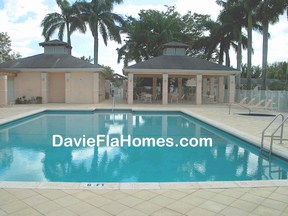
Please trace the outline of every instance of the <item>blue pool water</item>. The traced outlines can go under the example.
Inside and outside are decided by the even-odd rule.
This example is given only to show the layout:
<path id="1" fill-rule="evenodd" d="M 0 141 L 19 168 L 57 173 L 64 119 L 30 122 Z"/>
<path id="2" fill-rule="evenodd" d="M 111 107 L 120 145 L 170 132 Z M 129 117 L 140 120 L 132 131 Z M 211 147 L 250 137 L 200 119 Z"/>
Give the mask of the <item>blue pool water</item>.
<path id="1" fill-rule="evenodd" d="M 0 126 L 0 181 L 81 182 L 179 182 L 212 181 L 258 180 L 281 179 L 287 179 L 288 162 L 272 155 L 271 161 L 259 156 L 259 149 L 231 135 L 180 112 L 133 112 L 128 110 L 116 111 L 112 115 L 111 111 L 99 110 L 94 112 L 62 112 L 51 111 L 42 113 Z M 112 137 L 118 137 L 122 134 L 140 138 L 144 137 L 163 138 L 170 137 L 177 141 L 184 137 L 210 137 L 213 141 L 213 146 L 200 148 L 165 147 L 108 147 L 104 145 L 97 147 L 52 147 L 52 137 L 55 133 L 64 137 L 94 137 L 99 134 L 104 135 L 108 134 Z"/>

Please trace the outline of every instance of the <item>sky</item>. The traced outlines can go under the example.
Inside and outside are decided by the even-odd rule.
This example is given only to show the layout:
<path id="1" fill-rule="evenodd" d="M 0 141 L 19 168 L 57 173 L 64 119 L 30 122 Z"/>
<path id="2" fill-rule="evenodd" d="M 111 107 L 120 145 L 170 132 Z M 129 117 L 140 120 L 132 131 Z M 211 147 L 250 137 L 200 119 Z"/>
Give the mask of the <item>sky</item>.
<path id="1" fill-rule="evenodd" d="M 0 32 L 7 32 L 12 42 L 12 50 L 20 53 L 22 57 L 26 57 L 38 54 L 43 52 L 43 48 L 38 45 L 45 40 L 41 35 L 42 29 L 40 24 L 46 14 L 54 12 L 60 12 L 55 0 L 0 0 Z M 198 13 L 211 15 L 212 19 L 216 20 L 221 8 L 215 2 L 215 0 L 151 0 L 124 0 L 123 4 L 114 6 L 114 12 L 123 16 L 129 15 L 136 17 L 141 9 L 150 9 L 165 10 L 165 5 L 175 6 L 180 14 L 185 14 L 189 11 Z M 272 63 L 278 61 L 288 61 L 288 20 L 284 14 L 278 23 L 270 27 L 270 33 L 271 37 L 269 41 L 268 63 Z M 122 46 L 112 41 L 108 41 L 108 47 L 105 46 L 101 37 L 99 37 L 99 64 L 112 67 L 116 73 L 122 74 L 123 63 L 117 64 L 117 53 L 116 49 Z M 78 32 L 74 32 L 71 37 L 72 45 L 72 55 L 78 57 L 85 56 L 89 56 L 93 57 L 93 38 L 91 32 L 87 31 L 85 35 Z M 262 53 L 262 36 L 256 32 L 253 32 L 253 44 L 254 52 L 252 62 L 253 65 L 261 65 Z M 233 67 L 236 67 L 236 57 L 235 52 L 231 49 L 231 62 Z M 243 53 L 243 63 L 246 63 L 246 50 Z M 56 33 L 51 39 L 58 39 Z"/>

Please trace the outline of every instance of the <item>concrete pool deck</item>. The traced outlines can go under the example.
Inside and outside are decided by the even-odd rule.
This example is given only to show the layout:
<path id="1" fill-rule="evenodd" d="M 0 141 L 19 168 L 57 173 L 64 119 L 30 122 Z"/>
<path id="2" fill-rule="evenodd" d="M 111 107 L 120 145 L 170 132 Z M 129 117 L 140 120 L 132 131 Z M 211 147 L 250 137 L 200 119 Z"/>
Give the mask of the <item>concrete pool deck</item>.
<path id="1" fill-rule="evenodd" d="M 79 187 L 67 189 L 59 187 L 53 190 L 45 188 L 45 184 L 30 186 L 24 183 L 18 184 L 18 188 L 0 183 L 0 215 L 104 215 L 154 215 L 226 215 L 288 215 L 288 181 L 265 181 L 263 182 L 252 182 L 251 184 L 243 182 L 236 182 L 224 184 L 220 183 L 216 184 L 211 183 L 202 184 L 196 183 L 193 185 L 175 188 L 175 184 L 171 184 L 164 187 L 157 187 L 157 185 L 143 186 L 142 189 L 134 185 L 133 190 L 129 189 L 125 189 L 124 185 L 112 188 L 90 189 L 86 187 Z M 191 114 L 204 120 L 207 119 L 215 125 L 225 125 L 227 129 L 253 140 L 260 142 L 261 133 L 264 128 L 274 117 L 263 117 L 241 116 L 234 113 L 243 113 L 248 112 L 240 108 L 233 109 L 231 115 L 228 114 L 228 106 L 222 105 L 204 105 L 200 106 L 176 104 L 167 106 L 157 105 L 157 109 L 166 110 L 180 110 L 186 113 Z M 99 105 L 71 105 L 59 104 L 37 105 L 17 105 L 9 107 L 0 108 L 0 124 L 13 119 L 47 109 L 82 109 L 111 108 L 111 104 L 107 103 L 103 103 Z M 117 104 L 116 108 L 132 108 L 136 110 L 142 109 L 151 110 L 155 109 L 155 105 L 151 104 L 137 104 L 130 106 L 123 104 Z M 282 154 L 288 156 L 288 147 L 287 142 L 281 145 L 275 143 L 275 147 L 279 147 Z M 285 129 L 287 132 L 287 123 Z"/>

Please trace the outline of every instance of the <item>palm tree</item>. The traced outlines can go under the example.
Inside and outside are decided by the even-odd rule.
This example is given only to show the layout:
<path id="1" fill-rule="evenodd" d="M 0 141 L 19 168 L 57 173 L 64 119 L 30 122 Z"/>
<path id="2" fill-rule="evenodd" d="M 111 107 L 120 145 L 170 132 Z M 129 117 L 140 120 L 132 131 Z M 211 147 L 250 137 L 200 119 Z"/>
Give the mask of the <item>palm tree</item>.
<path id="1" fill-rule="evenodd" d="M 251 83 L 252 65 L 252 37 L 253 19 L 255 9 L 259 4 L 261 0 L 248 0 L 250 1 L 244 0 L 240 0 L 243 5 L 244 9 L 245 9 L 248 21 L 247 22 L 248 43 L 247 56 L 247 68 L 248 72 L 247 77 L 247 84 L 248 88 L 251 88 Z"/>
<path id="2" fill-rule="evenodd" d="M 119 4 L 123 2 L 123 0 L 92 0 L 91 2 L 87 2 L 85 1 L 76 2 L 75 5 L 79 10 L 81 19 L 87 23 L 88 23 L 90 29 L 92 33 L 94 40 L 94 64 L 98 64 L 98 51 L 99 43 L 98 45 L 99 31 L 103 38 L 105 44 L 107 47 L 107 40 L 110 39 L 115 41 L 121 44 L 120 27 L 118 24 L 122 25 L 124 22 L 121 16 L 112 12 L 114 4 Z"/>
<path id="3" fill-rule="evenodd" d="M 247 60 L 247 71 L 248 69 L 247 78 L 247 84 L 248 88 L 251 88 L 251 79 L 252 59 L 252 49 L 253 51 L 252 44 L 252 32 L 253 28 L 260 29 L 256 22 L 255 17 L 255 10 L 259 4 L 260 4 L 261 0 L 229 0 L 225 1 L 216 1 L 224 3 L 223 2 L 230 6 L 237 6 L 239 11 L 239 12 L 244 13 L 241 15 L 244 15 L 244 20 L 246 20 L 246 24 L 243 26 L 247 28 L 248 39 Z M 239 53 L 239 59 L 240 57 L 240 49 L 238 49 Z M 239 38 L 239 42 L 241 40 L 240 36 Z M 242 19 L 240 15 L 240 20 Z M 237 66 L 240 67 L 240 64 Z"/>
<path id="4" fill-rule="evenodd" d="M 220 14 L 218 18 L 221 22 L 229 25 L 231 32 L 234 36 L 237 41 L 237 49 L 236 47 L 237 55 L 237 69 L 241 71 L 242 59 L 242 45 L 244 49 L 245 48 L 247 47 L 247 38 L 243 36 L 242 29 L 245 25 L 246 22 L 245 17 L 243 6 L 236 1 L 229 1 L 216 0 L 217 4 L 223 7 L 223 9 Z M 244 38 L 245 40 L 243 44 L 243 42 Z"/>
<path id="5" fill-rule="evenodd" d="M 239 29 L 239 25 L 237 25 L 230 15 L 226 15 L 225 11 L 219 15 L 217 22 L 211 21 L 206 22 L 206 28 L 210 33 L 209 37 L 204 38 L 204 46 L 206 47 L 205 51 L 208 61 L 212 57 L 213 53 L 217 52 L 218 47 L 219 45 L 218 62 L 219 64 L 223 64 L 224 60 L 224 54 L 225 56 L 225 60 L 226 66 L 230 67 L 230 56 L 229 52 L 231 45 L 235 49 L 238 55 L 239 46 L 242 51 L 242 45 L 245 49 L 247 46 L 247 38 L 242 34 L 241 27 Z M 239 36 L 242 39 L 239 43 Z M 237 61 L 239 58 L 237 54 L 237 56 Z M 239 59 L 240 63 L 242 58 Z"/>
<path id="6" fill-rule="evenodd" d="M 207 42 L 204 44 L 206 44 L 205 53 L 207 55 L 207 59 L 209 60 L 213 57 L 212 56 L 213 53 L 217 53 L 218 61 L 218 63 L 222 65 L 224 61 L 224 53 L 226 57 L 226 65 L 230 67 L 230 61 L 229 52 L 230 46 L 233 40 L 231 36 L 230 31 L 228 26 L 218 21 L 217 22 L 213 21 L 209 21 L 205 24 L 208 31 L 209 29 L 210 34 L 206 39 Z M 218 45 L 220 49 L 218 53 Z"/>
<path id="7" fill-rule="evenodd" d="M 247 48 L 247 37 L 244 37 L 242 32 L 242 28 L 245 27 L 247 22 L 245 18 L 245 11 L 243 5 L 239 3 L 241 2 L 230 0 L 226 1 L 218 0 L 215 2 L 219 5 L 223 7 L 223 9 L 220 14 L 218 19 L 223 23 L 229 23 L 234 36 L 237 41 L 237 45 L 236 49 L 237 55 L 237 70 L 241 71 L 242 63 L 242 47 L 243 45 L 243 49 Z M 240 73 L 236 78 L 236 87 L 237 85 L 240 89 L 241 82 L 240 84 L 240 75 L 241 77 Z M 236 91 L 236 99 L 238 102 L 239 98 L 239 91 Z"/>
<path id="8" fill-rule="evenodd" d="M 287 0 L 276 0 L 278 1 L 272 0 L 262 0 L 261 3 L 257 9 L 257 17 L 262 24 L 263 30 L 263 41 L 262 62 L 262 74 L 263 82 L 262 89 L 265 90 L 267 85 L 266 80 L 267 82 L 267 66 L 268 46 L 269 28 L 269 24 L 274 24 L 279 21 L 279 15 L 283 14 L 285 11 L 285 5 L 287 8 Z"/>
<path id="9" fill-rule="evenodd" d="M 71 35 L 75 30 L 79 30 L 83 33 L 85 33 L 86 29 L 86 27 L 83 21 L 79 18 L 77 8 L 69 3 L 69 1 L 65 0 L 56 0 L 57 5 L 58 5 L 61 10 L 61 14 L 57 13 L 56 12 L 47 14 L 43 20 L 42 19 L 41 25 L 43 28 L 42 34 L 47 42 L 53 34 L 59 28 L 58 37 L 61 41 L 63 41 L 64 31 L 66 27 L 67 41 L 67 43 L 71 45 Z"/>

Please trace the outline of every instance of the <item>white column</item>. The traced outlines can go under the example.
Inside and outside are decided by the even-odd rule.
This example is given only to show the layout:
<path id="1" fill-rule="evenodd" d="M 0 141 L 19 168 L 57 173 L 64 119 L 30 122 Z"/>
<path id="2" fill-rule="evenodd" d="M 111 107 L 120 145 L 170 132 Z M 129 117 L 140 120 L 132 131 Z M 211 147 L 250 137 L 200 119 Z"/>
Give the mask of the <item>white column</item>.
<path id="1" fill-rule="evenodd" d="M 41 73 L 41 91 L 42 103 L 44 104 L 48 103 L 48 80 L 47 73 L 43 73 L 45 72 Z"/>
<path id="2" fill-rule="evenodd" d="M 100 101 L 99 94 L 100 90 L 99 77 L 99 73 L 93 73 L 93 103 L 98 104 Z"/>
<path id="3" fill-rule="evenodd" d="M 235 101 L 235 76 L 233 75 L 231 76 L 229 76 L 228 79 L 228 89 L 229 101 L 227 102 L 231 103 L 234 103 Z"/>
<path id="4" fill-rule="evenodd" d="M 71 73 L 65 73 L 65 103 L 67 104 L 71 103 Z"/>
<path id="5" fill-rule="evenodd" d="M 163 74 L 162 77 L 162 104 L 168 104 L 168 74 Z"/>
<path id="6" fill-rule="evenodd" d="M 224 77 L 219 77 L 218 80 L 218 95 L 219 93 L 218 98 L 218 102 L 220 103 L 224 103 Z"/>
<path id="7" fill-rule="evenodd" d="M 133 96 L 134 92 L 133 94 L 134 84 L 134 74 L 130 73 L 128 75 L 128 96 L 127 101 L 128 99 L 128 104 L 133 104 Z"/>
<path id="8" fill-rule="evenodd" d="M 202 75 L 196 75 L 196 104 L 198 105 L 202 104 Z"/>
<path id="9" fill-rule="evenodd" d="M 0 76 L 0 106 L 4 106 L 8 105 L 8 92 L 7 79 L 8 79 L 7 75 L 2 75 L 4 76 Z"/>

